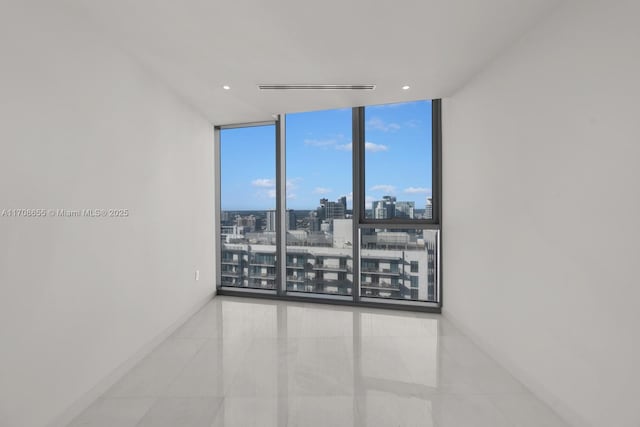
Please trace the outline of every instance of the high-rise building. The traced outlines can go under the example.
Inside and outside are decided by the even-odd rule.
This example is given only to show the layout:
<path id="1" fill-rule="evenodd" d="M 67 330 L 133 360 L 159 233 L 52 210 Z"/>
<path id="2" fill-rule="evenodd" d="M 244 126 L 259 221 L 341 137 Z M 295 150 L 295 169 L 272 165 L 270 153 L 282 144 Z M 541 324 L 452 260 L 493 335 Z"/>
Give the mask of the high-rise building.
<path id="1" fill-rule="evenodd" d="M 396 201 L 395 204 L 395 217 L 414 219 L 415 202 L 411 201 Z"/>
<path id="2" fill-rule="evenodd" d="M 397 201 L 396 197 L 392 196 L 384 196 L 381 200 L 373 201 L 372 206 L 373 218 L 376 219 L 404 218 L 413 219 L 415 218 L 415 202 L 411 201 Z"/>
<path id="3" fill-rule="evenodd" d="M 320 231 L 320 227 L 321 221 L 318 215 L 317 211 L 312 211 L 309 213 L 308 222 L 308 228 L 309 232 L 318 232 Z"/>
<path id="4" fill-rule="evenodd" d="M 425 213 L 425 217 L 426 219 L 430 219 L 433 218 L 433 206 L 432 199 L 431 197 L 427 197 L 426 202 Z"/>
<path id="5" fill-rule="evenodd" d="M 270 232 L 276 232 L 276 210 L 270 210 L 266 212 L 266 226 L 265 231 Z M 294 210 L 287 210 L 285 217 L 285 228 L 287 231 L 296 229 L 296 216 Z"/>
<path id="6" fill-rule="evenodd" d="M 265 231 L 268 232 L 275 232 L 276 230 L 276 211 L 274 210 L 268 210 L 270 211 L 266 211 L 266 226 Z"/>
<path id="7" fill-rule="evenodd" d="M 320 207 L 317 209 L 320 219 L 344 219 L 346 211 L 346 197 L 342 197 L 336 202 L 330 201 L 325 198 L 320 199 Z"/>
<path id="8" fill-rule="evenodd" d="M 246 231 L 252 232 L 256 231 L 256 217 L 253 215 L 243 216 L 237 215 L 235 218 L 235 225 L 239 227 L 245 227 Z"/>
<path id="9" fill-rule="evenodd" d="M 286 230 L 288 231 L 292 230 L 296 230 L 297 226 L 296 222 L 297 218 L 294 210 L 287 210 L 286 213 Z"/>
<path id="10" fill-rule="evenodd" d="M 347 200 L 346 196 L 343 196 L 338 199 L 338 203 L 340 203 L 343 207 L 344 212 L 346 213 L 347 209 Z"/>
<path id="11" fill-rule="evenodd" d="M 382 200 L 372 202 L 372 206 L 373 216 L 374 219 L 384 219 L 393 218 L 395 215 L 395 206 L 396 198 L 392 196 L 384 196 Z"/>

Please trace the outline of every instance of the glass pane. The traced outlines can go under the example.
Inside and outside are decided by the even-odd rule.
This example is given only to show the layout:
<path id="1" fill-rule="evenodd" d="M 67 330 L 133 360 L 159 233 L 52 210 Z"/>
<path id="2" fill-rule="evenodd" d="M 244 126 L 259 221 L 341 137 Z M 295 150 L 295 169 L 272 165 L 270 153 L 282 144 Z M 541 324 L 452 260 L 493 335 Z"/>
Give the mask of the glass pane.
<path id="1" fill-rule="evenodd" d="M 288 291 L 308 292 L 328 294 L 351 295 L 353 286 L 352 209 L 352 190 L 351 109 L 344 109 L 286 115 L 287 141 L 286 145 L 287 201 L 287 238 L 286 282 Z"/>
<path id="2" fill-rule="evenodd" d="M 439 231 L 435 230 L 411 229 L 412 230 L 376 229 L 361 229 L 361 296 L 420 301 L 437 301 L 437 267 L 438 235 Z"/>
<path id="3" fill-rule="evenodd" d="M 276 261 L 275 196 L 275 125 L 222 130 L 220 143 L 221 183 L 221 279 L 223 286 L 275 289 Z"/>
<path id="4" fill-rule="evenodd" d="M 365 107 L 365 217 L 375 219 L 432 219 L 432 107 L 431 100 Z"/>

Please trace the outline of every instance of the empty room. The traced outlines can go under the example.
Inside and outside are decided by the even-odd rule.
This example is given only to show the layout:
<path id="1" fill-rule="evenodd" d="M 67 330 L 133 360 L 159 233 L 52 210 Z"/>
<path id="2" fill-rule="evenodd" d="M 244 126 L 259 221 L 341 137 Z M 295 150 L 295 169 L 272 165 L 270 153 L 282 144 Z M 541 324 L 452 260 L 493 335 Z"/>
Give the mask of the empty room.
<path id="1" fill-rule="evenodd" d="M 260 427 L 279 426 L 570 427 L 640 427 L 640 288 L 635 267 L 640 257 L 640 108 L 640 3 L 634 0 L 398 0 L 291 1 L 168 0 L 4 0 L 0 6 L 0 427 Z"/>

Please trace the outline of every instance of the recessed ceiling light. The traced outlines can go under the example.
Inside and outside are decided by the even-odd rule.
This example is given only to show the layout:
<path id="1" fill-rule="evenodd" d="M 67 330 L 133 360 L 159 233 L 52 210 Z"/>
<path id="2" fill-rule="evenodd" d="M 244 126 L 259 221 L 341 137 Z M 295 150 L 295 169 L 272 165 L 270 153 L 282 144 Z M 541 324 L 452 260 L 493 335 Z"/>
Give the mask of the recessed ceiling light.
<path id="1" fill-rule="evenodd" d="M 222 86 L 224 90 L 230 90 L 230 86 L 226 85 L 224 85 Z"/>
<path id="2" fill-rule="evenodd" d="M 410 89 L 410 86 L 409 85 L 406 85 L 402 86 L 403 91 L 404 90 L 406 90 Z"/>

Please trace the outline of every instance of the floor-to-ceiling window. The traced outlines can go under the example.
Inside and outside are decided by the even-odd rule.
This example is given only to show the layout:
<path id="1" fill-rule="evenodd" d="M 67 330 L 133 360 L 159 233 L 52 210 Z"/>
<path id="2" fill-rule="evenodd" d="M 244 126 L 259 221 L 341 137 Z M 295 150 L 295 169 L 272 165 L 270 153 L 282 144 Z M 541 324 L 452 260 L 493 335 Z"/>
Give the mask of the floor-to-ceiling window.
<path id="1" fill-rule="evenodd" d="M 362 165 L 364 170 L 362 187 L 364 194 L 360 225 L 360 296 L 365 297 L 417 301 L 437 301 L 437 269 L 439 233 L 437 212 L 434 213 L 434 185 L 437 169 L 434 165 L 434 116 L 432 100 L 370 106 L 363 108 L 364 140 Z"/>
<path id="2" fill-rule="evenodd" d="M 411 304 L 415 307 L 439 307 L 441 299 L 439 275 L 440 255 L 440 101 L 426 100 L 402 103 L 281 115 L 274 122 L 216 128 L 217 152 L 220 172 L 218 177 L 220 234 L 218 287 L 222 293 L 242 288 L 246 291 L 267 290 L 283 298 L 336 299 L 346 302 L 385 305 Z"/>
<path id="3" fill-rule="evenodd" d="M 275 124 L 257 126 L 230 127 L 220 130 L 219 140 L 220 161 L 220 285 L 226 287 L 269 289 L 276 289 L 276 197 L 275 184 L 276 162 Z"/>
<path id="4" fill-rule="evenodd" d="M 333 110 L 286 115 L 286 217 L 287 221 L 286 242 L 286 291 L 291 292 L 303 292 L 340 295 L 352 295 L 353 289 L 352 157 L 351 153 L 352 109 Z"/>

